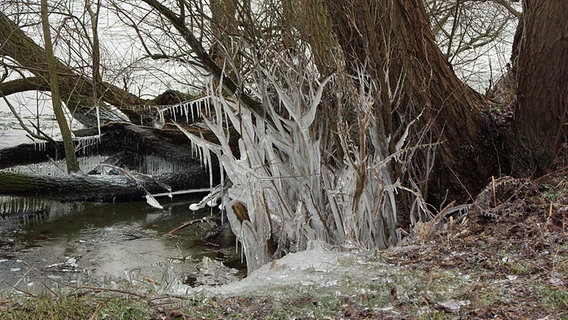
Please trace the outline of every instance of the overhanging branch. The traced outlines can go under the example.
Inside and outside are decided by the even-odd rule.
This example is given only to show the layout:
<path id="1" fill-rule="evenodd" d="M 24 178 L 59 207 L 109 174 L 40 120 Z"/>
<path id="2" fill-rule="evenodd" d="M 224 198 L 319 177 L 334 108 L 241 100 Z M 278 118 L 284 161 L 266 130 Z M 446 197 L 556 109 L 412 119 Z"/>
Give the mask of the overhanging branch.
<path id="1" fill-rule="evenodd" d="M 232 94 L 249 109 L 261 117 L 266 119 L 266 111 L 263 105 L 258 101 L 247 94 L 236 84 L 234 80 L 229 77 L 225 74 L 220 66 L 215 63 L 215 62 L 207 52 L 200 41 L 195 36 L 192 31 L 187 28 L 182 17 L 181 17 L 156 0 L 142 0 L 156 10 L 171 23 L 182 36 L 195 53 L 197 58 L 204 67 L 206 69 L 217 79 L 221 82 L 225 90 Z"/>
<path id="2" fill-rule="evenodd" d="M 4 82 L 0 83 L 0 96 L 8 96 L 17 93 L 25 92 L 30 91 L 50 91 L 49 85 L 45 81 L 45 80 L 38 77 L 25 77 L 27 78 L 18 79 Z"/>

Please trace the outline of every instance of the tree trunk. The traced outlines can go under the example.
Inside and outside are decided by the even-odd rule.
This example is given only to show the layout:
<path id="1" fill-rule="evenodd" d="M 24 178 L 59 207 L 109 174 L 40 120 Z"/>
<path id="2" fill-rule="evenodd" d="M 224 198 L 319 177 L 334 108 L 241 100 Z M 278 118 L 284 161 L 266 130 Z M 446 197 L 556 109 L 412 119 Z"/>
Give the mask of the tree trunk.
<path id="1" fill-rule="evenodd" d="M 197 161 L 186 137 L 178 130 L 163 130 L 126 124 L 115 123 L 101 127 L 103 134 L 99 143 L 91 147 L 93 150 L 85 150 L 86 155 L 109 155 L 120 151 L 126 152 L 127 158 L 123 162 L 131 161 L 134 154 L 134 171 L 137 165 L 138 156 L 153 155 L 184 169 L 169 173 L 152 176 L 133 172 L 127 163 L 114 163 L 114 166 L 126 169 L 114 169 L 113 172 L 120 175 L 76 174 L 62 176 L 0 171 L 0 194 L 14 196 L 27 196 L 48 198 L 64 201 L 131 201 L 142 200 L 146 192 L 155 193 L 167 192 L 163 185 L 169 186 L 174 191 L 209 187 L 209 171 Z M 56 146 L 48 143 L 44 146 L 36 144 L 25 144 L 10 148 L 0 150 L 0 169 L 6 169 L 18 165 L 23 165 L 48 161 L 51 158 L 57 158 L 63 154 L 63 147 L 60 141 Z M 219 177 L 218 167 L 212 166 L 214 182 L 218 181 Z M 90 133 L 96 133 L 97 128 L 93 128 Z"/>
<path id="2" fill-rule="evenodd" d="M 45 45 L 46 58 L 48 66 L 48 74 L 51 91 L 51 97 L 53 109 L 62 137 L 64 147 L 66 163 L 68 173 L 79 172 L 79 165 L 75 153 L 71 132 L 61 105 L 61 98 L 59 88 L 59 78 L 57 72 L 57 62 L 55 57 L 53 51 L 48 13 L 48 9 L 47 0 L 41 0 L 41 11 L 43 34 Z"/>
<path id="3" fill-rule="evenodd" d="M 151 193 L 165 193 L 164 184 L 170 186 L 173 191 L 210 187 L 209 173 L 211 169 L 213 183 L 218 183 L 220 175 L 219 168 L 216 160 L 213 155 L 211 166 L 207 168 L 198 160 L 186 136 L 177 127 L 171 128 L 159 129 L 124 123 L 111 123 L 101 127 L 102 135 L 99 140 L 92 140 L 96 144 L 86 147 L 83 142 L 76 142 L 75 147 L 83 156 L 112 155 L 105 162 L 109 168 L 120 167 L 112 171 L 121 175 L 101 175 L 94 173 L 102 170 L 88 168 L 91 174 L 75 174 L 68 176 L 43 175 L 0 171 L 0 195 L 46 197 L 66 201 L 121 201 L 140 200 L 146 193 L 145 189 Z M 52 144 L 24 144 L 10 148 L 0 149 L 0 169 L 7 169 L 18 165 L 22 166 L 60 159 L 64 153 L 63 142 Z M 152 156 L 163 160 L 173 167 L 183 168 L 170 173 L 150 176 L 136 172 L 139 167 L 146 167 L 143 160 L 144 156 Z M 212 132 L 187 125 L 186 130 L 217 143 Z M 76 136 L 90 136 L 98 133 L 97 127 L 76 131 Z M 234 130 L 230 133 L 233 138 L 230 143 L 236 153 L 238 152 L 237 139 L 238 134 Z"/>
<path id="4" fill-rule="evenodd" d="M 0 171 L 0 194 L 14 196 L 26 196 L 48 198 L 63 201 L 95 201 L 99 202 L 132 201 L 142 200 L 147 193 L 164 193 L 169 191 L 164 186 L 171 187 L 171 191 L 194 189 L 209 187 L 209 179 L 204 179 L 204 170 L 197 165 L 182 171 L 152 176 L 135 173 L 116 175 L 95 175 L 76 174 L 60 176 L 47 176 Z"/>
<path id="5" fill-rule="evenodd" d="M 532 174 L 539 176 L 543 174 L 558 161 L 565 161 L 568 151 L 568 71 L 568 6 L 565 1 L 527 0 L 524 2 L 523 19 L 523 34 L 519 45 L 517 70 L 518 78 L 517 103 L 515 109 L 515 119 L 512 126 L 511 157 L 514 172 L 519 175 L 528 176 Z"/>
<path id="6" fill-rule="evenodd" d="M 211 14 L 212 14 L 211 23 L 211 29 L 213 38 L 213 42 L 211 50 L 211 55 L 213 59 L 217 64 L 222 65 L 224 64 L 223 60 L 228 56 L 236 56 L 231 51 L 231 37 L 237 36 L 237 21 L 236 17 L 237 13 L 237 1 L 233 0 L 210 0 Z M 233 78 L 235 74 L 231 67 L 231 63 L 237 63 L 237 61 L 228 61 L 225 72 Z"/>
<path id="7" fill-rule="evenodd" d="M 362 0 L 340 1 L 327 0 L 328 5 L 334 24 L 334 31 L 345 54 L 349 71 L 355 74 L 360 65 L 368 66 L 366 72 L 378 82 L 380 95 L 375 98 L 383 105 L 376 117 L 388 136 L 396 138 L 391 140 L 390 151 L 394 152 L 394 143 L 403 133 L 396 131 L 400 124 L 420 117 L 418 127 L 429 128 L 432 142 L 440 141 L 432 180 L 423 189 L 424 193 L 434 197 L 429 199 L 435 203 L 443 200 L 449 191 L 449 197 L 463 201 L 481 189 L 491 175 L 496 174 L 497 153 L 493 146 L 489 129 L 491 120 L 481 111 L 485 101 L 483 97 L 458 79 L 435 42 L 422 2 L 418 0 L 402 0 L 374 1 Z M 392 93 L 397 87 L 402 88 L 401 96 L 393 98 Z"/>
<path id="8" fill-rule="evenodd" d="M 76 141 L 75 146 L 80 156 L 111 155 L 121 151 L 125 151 L 137 154 L 141 156 L 148 155 L 156 155 L 165 160 L 190 166 L 199 165 L 199 161 L 195 157 L 195 152 L 192 148 L 186 136 L 176 128 L 159 129 L 134 125 L 126 123 L 112 123 L 101 126 L 102 137 L 93 140 L 94 145 L 88 146 L 83 142 Z M 20 165 L 25 165 L 62 159 L 64 155 L 63 143 L 58 141 L 54 144 L 46 142 L 39 144 L 23 144 L 9 148 L 0 149 L 0 170 Z M 75 135 L 81 137 L 88 137 L 98 134 L 97 128 L 76 130 Z M 202 130 L 198 133 L 189 126 L 185 129 L 210 138 L 213 133 Z"/>
<path id="9" fill-rule="evenodd" d="M 312 0 L 308 1 L 292 0 L 282 0 L 283 12 L 283 19 L 282 23 L 284 48 L 288 49 L 293 48 L 298 48 L 300 43 L 306 41 L 310 46 L 310 51 L 313 55 L 315 64 L 322 75 L 328 75 L 335 71 L 336 58 L 335 51 L 338 44 L 332 29 L 332 20 L 327 9 L 325 0 Z"/>

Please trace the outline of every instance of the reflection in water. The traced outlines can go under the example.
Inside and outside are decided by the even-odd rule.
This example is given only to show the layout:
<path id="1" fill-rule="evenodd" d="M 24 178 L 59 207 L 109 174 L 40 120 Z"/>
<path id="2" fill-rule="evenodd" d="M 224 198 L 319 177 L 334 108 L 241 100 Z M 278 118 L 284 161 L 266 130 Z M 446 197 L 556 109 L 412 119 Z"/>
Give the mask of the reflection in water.
<path id="1" fill-rule="evenodd" d="M 108 204 L 94 203 L 65 203 L 32 199 L 0 197 L 0 208 L 18 210 L 2 214 L 0 229 L 2 236 L 0 255 L 0 290 L 14 286 L 27 291 L 41 290 L 45 285 L 52 287 L 56 282 L 71 283 L 121 278 L 163 285 L 189 277 L 196 272 L 197 265 L 206 257 L 243 269 L 240 258 L 235 251 L 234 239 L 228 235 L 229 231 L 217 223 L 218 209 L 209 208 L 195 212 L 189 211 L 188 206 L 200 198 L 177 197 L 172 200 L 160 198 L 165 210 L 157 210 L 142 202 Z M 181 230 L 173 236 L 166 233 L 190 220 L 204 217 L 210 218 Z"/>

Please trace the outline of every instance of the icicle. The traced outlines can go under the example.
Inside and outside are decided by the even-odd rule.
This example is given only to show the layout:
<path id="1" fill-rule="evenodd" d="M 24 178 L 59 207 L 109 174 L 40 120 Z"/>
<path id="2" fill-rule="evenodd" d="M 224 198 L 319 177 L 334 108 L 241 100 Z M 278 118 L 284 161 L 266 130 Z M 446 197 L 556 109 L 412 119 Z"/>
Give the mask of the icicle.
<path id="1" fill-rule="evenodd" d="M 93 136 L 85 137 L 80 137 L 76 139 L 77 144 L 76 149 L 80 154 L 81 155 L 86 156 L 90 155 L 95 148 L 99 145 L 101 137 L 101 135 L 97 135 Z"/>
<path id="2" fill-rule="evenodd" d="M 221 185 L 224 185 L 225 183 L 225 178 L 224 174 L 225 175 L 223 167 L 223 166 L 220 162 L 219 166 L 220 174 L 220 181 Z"/>
<path id="3" fill-rule="evenodd" d="M 208 115 L 211 113 L 210 110 L 210 104 L 209 99 L 207 99 L 205 105 L 205 114 Z"/>
<path id="4" fill-rule="evenodd" d="M 34 150 L 42 152 L 46 151 L 46 147 L 47 143 L 44 141 L 34 141 Z"/>
<path id="5" fill-rule="evenodd" d="M 141 166 L 140 171 L 145 173 L 148 174 L 149 174 L 154 171 L 153 164 L 153 163 L 149 157 L 144 157 L 140 165 Z M 146 170 L 142 170 L 142 167 L 146 168 L 144 169 Z"/>
<path id="6" fill-rule="evenodd" d="M 183 107 L 185 115 L 186 123 L 189 123 L 189 109 L 188 111 L 189 104 L 184 104 Z"/>
<path id="7" fill-rule="evenodd" d="M 192 140 L 191 139 L 192 150 L 192 154 L 193 158 L 196 158 L 198 155 L 198 148 L 199 148 L 197 144 Z"/>
<path id="8" fill-rule="evenodd" d="M 213 186 L 213 173 L 212 175 L 213 170 L 211 158 L 211 151 L 207 150 L 206 153 L 206 159 L 208 164 L 209 176 L 209 184 L 212 188 Z"/>
<path id="9" fill-rule="evenodd" d="M 158 108 L 158 113 L 160 124 L 164 125 L 165 123 L 165 117 L 164 112 L 163 110 Z"/>
<path id="10" fill-rule="evenodd" d="M 203 167 L 204 164 L 203 163 L 204 160 L 203 159 L 203 152 L 202 148 L 198 147 L 200 148 L 197 148 L 199 158 L 200 162 L 200 163 Z"/>
<path id="11" fill-rule="evenodd" d="M 102 136 L 101 135 L 101 126 L 100 111 L 99 104 L 97 103 L 95 103 L 95 105 L 97 121 L 98 137 Z"/>

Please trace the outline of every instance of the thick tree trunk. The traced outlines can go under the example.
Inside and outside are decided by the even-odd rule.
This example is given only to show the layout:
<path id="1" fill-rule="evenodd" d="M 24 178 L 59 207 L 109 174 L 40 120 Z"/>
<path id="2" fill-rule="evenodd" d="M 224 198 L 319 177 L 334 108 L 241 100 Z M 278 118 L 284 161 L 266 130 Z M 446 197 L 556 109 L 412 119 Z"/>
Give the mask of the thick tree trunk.
<path id="1" fill-rule="evenodd" d="M 497 156 L 489 134 L 490 120 L 481 110 L 485 103 L 484 98 L 459 80 L 439 49 L 432 34 L 422 2 L 418 0 L 369 1 L 365 0 L 337 1 L 327 0 L 334 24 L 334 29 L 352 73 L 356 72 L 361 65 L 367 66 L 367 71 L 377 82 L 380 88 L 377 99 L 383 106 L 376 118 L 381 121 L 387 135 L 392 137 L 390 151 L 394 151 L 394 144 L 402 133 L 395 131 L 400 124 L 417 118 L 422 114 L 419 126 L 428 130 L 432 140 L 442 142 L 438 147 L 437 165 L 426 192 L 440 201 L 449 190 L 450 199 L 457 196 L 459 200 L 465 200 L 483 187 L 491 175 L 496 174 Z M 394 101 L 391 94 L 397 85 L 403 89 L 399 96 Z"/>
<path id="2" fill-rule="evenodd" d="M 169 161 L 191 165 L 198 163 L 195 157 L 195 152 L 186 136 L 176 128 L 159 129 L 134 125 L 126 123 L 111 123 L 101 126 L 102 135 L 100 140 L 93 139 L 92 146 L 85 146 L 85 142 L 76 141 L 75 146 L 80 156 L 111 155 L 121 151 L 125 151 L 140 155 L 155 155 Z M 0 170 L 19 165 L 24 165 L 48 161 L 52 159 L 59 160 L 64 158 L 63 142 L 47 143 L 23 144 L 9 148 L 0 149 Z M 81 137 L 95 136 L 98 132 L 96 128 L 75 131 L 75 135 Z M 213 134 L 206 132 L 201 133 L 207 138 Z M 185 128 L 193 132 L 197 129 Z"/>
<path id="3" fill-rule="evenodd" d="M 213 59 L 217 64 L 222 65 L 226 62 L 222 61 L 228 56 L 233 57 L 237 56 L 231 51 L 231 38 L 237 34 L 237 9 L 238 3 L 234 0 L 210 0 L 211 14 L 212 14 L 211 29 L 213 38 L 213 42 L 211 50 L 211 55 Z M 234 63 L 237 68 L 237 61 L 226 61 L 227 67 L 225 72 L 230 76 L 234 78 L 235 74 L 231 64 Z"/>
<path id="4" fill-rule="evenodd" d="M 126 153 L 128 157 L 113 165 L 131 170 L 128 174 L 118 169 L 112 170 L 120 175 L 77 174 L 65 176 L 38 175 L 0 171 L 0 195 L 45 197 L 66 201 L 121 201 L 140 200 L 146 194 L 146 190 L 151 193 L 167 192 L 162 185 L 169 185 L 173 191 L 209 187 L 209 168 L 204 167 L 196 158 L 196 154 L 186 136 L 178 129 L 158 129 L 123 123 L 112 123 L 101 127 L 102 136 L 99 142 L 81 151 L 84 156 L 122 154 Z M 54 145 L 49 143 L 43 145 L 35 144 L 25 144 L 0 150 L 0 170 L 19 165 L 38 163 L 62 158 L 64 154 L 63 144 L 59 142 Z M 171 173 L 151 176 L 134 172 L 143 156 L 154 156 L 182 169 Z M 211 168 L 215 184 L 219 178 L 219 168 L 214 159 Z M 78 131 L 77 135 L 97 134 L 97 128 Z M 185 129 L 206 137 L 212 137 L 210 132 L 197 132 L 189 126 Z M 80 148 L 84 143 L 76 142 L 76 148 Z M 134 162 L 130 168 L 126 162 Z"/>
<path id="5" fill-rule="evenodd" d="M 524 0 L 523 33 L 518 49 L 518 63 L 516 67 L 518 74 L 518 80 L 517 103 L 515 111 L 515 119 L 512 126 L 511 159 L 515 173 L 527 176 L 533 174 L 537 176 L 544 174 L 556 161 L 565 161 L 568 153 L 568 77 L 568 6 L 566 1 Z"/>
<path id="6" fill-rule="evenodd" d="M 335 72 L 336 58 L 336 49 L 338 44 L 332 29 L 332 19 L 327 9 L 326 0 L 312 0 L 308 1 L 294 0 L 282 0 L 283 14 L 283 20 L 282 25 L 285 49 L 298 48 L 300 43 L 305 42 L 309 43 L 311 53 L 319 72 L 323 75 L 327 75 Z"/>

